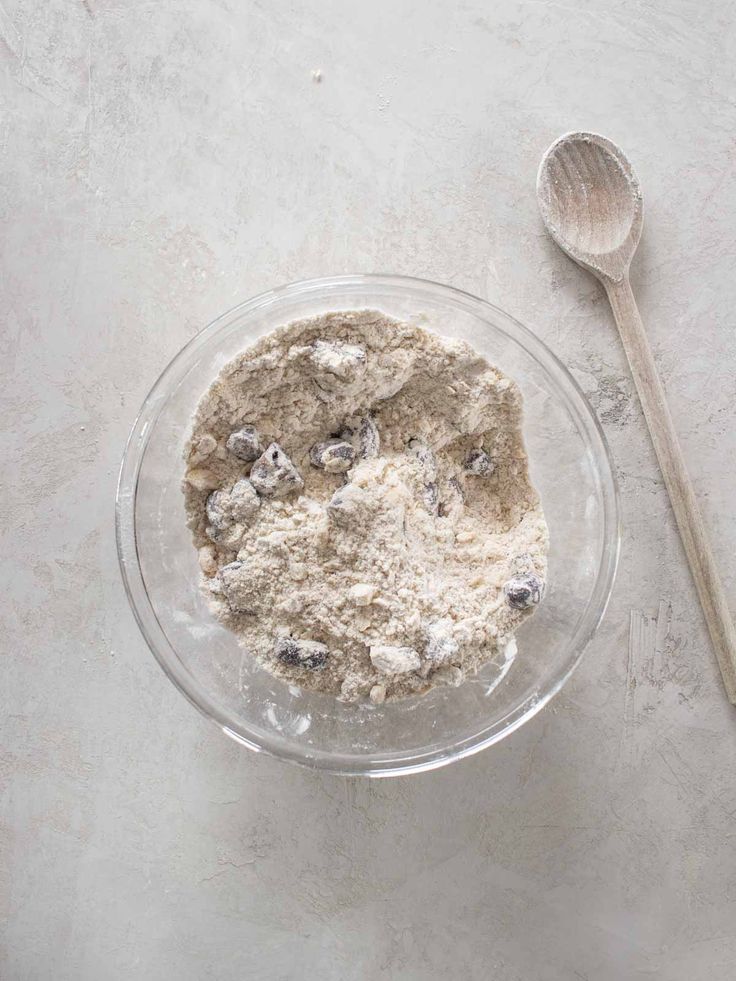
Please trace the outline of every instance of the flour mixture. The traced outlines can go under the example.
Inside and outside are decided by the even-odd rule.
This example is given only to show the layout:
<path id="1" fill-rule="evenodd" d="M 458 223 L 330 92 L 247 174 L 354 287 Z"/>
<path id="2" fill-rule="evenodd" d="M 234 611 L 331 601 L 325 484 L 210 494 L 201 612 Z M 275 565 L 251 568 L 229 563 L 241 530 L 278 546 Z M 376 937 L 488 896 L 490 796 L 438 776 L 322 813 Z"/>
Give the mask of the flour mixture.
<path id="1" fill-rule="evenodd" d="M 377 703 L 426 691 L 437 684 L 456 686 L 491 659 L 500 667 L 515 649 L 513 631 L 543 598 L 546 570 L 547 530 L 538 497 L 530 484 L 521 432 L 522 403 L 517 386 L 463 342 L 445 339 L 374 311 L 336 312 L 290 324 L 265 337 L 226 366 L 200 402 L 186 452 L 185 503 L 211 609 L 263 666 L 289 682 L 351 701 L 367 699 Z"/>

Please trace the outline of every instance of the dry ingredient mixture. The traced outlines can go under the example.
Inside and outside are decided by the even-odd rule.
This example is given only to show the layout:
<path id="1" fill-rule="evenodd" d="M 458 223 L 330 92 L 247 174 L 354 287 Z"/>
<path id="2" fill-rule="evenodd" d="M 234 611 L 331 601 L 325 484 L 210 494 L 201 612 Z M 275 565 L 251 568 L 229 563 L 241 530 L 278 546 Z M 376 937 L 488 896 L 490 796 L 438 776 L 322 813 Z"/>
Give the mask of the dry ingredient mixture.
<path id="1" fill-rule="evenodd" d="M 227 365 L 199 403 L 186 453 L 185 504 L 211 609 L 261 664 L 283 679 L 307 689 L 332 693 L 344 700 L 381 702 L 426 691 L 437 684 L 456 686 L 492 658 L 501 666 L 515 648 L 512 632 L 544 596 L 548 534 L 538 497 L 530 483 L 521 432 L 522 401 L 517 387 L 464 342 L 442 338 L 422 328 L 367 310 L 331 313 L 287 325 L 266 336 Z"/>

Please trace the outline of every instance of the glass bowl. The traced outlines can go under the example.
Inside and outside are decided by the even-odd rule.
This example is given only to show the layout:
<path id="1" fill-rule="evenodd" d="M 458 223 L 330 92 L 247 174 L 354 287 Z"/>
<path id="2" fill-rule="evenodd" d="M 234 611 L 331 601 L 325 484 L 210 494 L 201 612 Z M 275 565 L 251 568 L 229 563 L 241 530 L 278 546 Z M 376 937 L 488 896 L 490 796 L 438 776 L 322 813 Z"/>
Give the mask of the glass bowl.
<path id="1" fill-rule="evenodd" d="M 166 368 L 147 397 L 130 434 L 120 472 L 116 505 L 117 544 L 122 574 L 131 606 L 147 643 L 170 679 L 197 708 L 240 744 L 286 760 L 339 773 L 379 777 L 431 769 L 476 752 L 504 738 L 540 710 L 567 680 L 603 617 L 613 583 L 619 548 L 618 499 L 607 443 L 593 411 L 571 375 L 543 343 L 517 321 L 485 301 L 451 287 L 401 276 L 350 275 L 297 283 L 259 295 L 218 318 L 188 343 Z M 517 634 L 518 652 L 504 674 L 480 672 L 456 689 L 436 688 L 423 696 L 384 705 L 343 704 L 330 696 L 308 693 L 283 683 L 258 666 L 209 612 L 199 588 L 198 560 L 185 520 L 182 491 L 183 449 L 197 402 L 224 365 L 256 339 L 284 323 L 334 310 L 376 308 L 398 319 L 412 321 L 444 335 L 464 339 L 519 384 L 525 403 L 524 431 L 533 483 L 540 493 L 550 532 L 549 579 L 545 600 Z"/>

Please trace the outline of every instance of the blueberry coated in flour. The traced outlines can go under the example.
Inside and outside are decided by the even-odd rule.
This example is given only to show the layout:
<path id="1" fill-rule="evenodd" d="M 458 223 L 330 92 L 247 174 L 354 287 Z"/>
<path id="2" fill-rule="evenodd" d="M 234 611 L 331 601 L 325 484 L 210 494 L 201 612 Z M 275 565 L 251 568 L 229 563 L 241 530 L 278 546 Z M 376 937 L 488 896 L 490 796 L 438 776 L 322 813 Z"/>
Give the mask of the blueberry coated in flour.
<path id="1" fill-rule="evenodd" d="M 301 490 L 303 486 L 303 481 L 298 471 L 282 448 L 276 443 L 272 443 L 253 465 L 250 475 L 250 480 L 257 492 L 263 496 L 276 497 L 282 497 L 292 492 Z"/>
<path id="2" fill-rule="evenodd" d="M 274 654 L 277 660 L 286 666 L 315 670 L 324 667 L 329 654 L 329 650 L 326 645 L 317 642 L 301 640 L 288 637 L 277 639 L 274 648 Z"/>
<path id="3" fill-rule="evenodd" d="M 206 502 L 205 509 L 208 523 L 216 532 L 223 531 L 232 524 L 232 519 L 229 512 L 229 496 L 224 490 L 216 490 L 209 495 Z"/>
<path id="4" fill-rule="evenodd" d="M 351 418 L 339 433 L 340 438 L 349 442 L 355 449 L 359 458 L 363 459 L 372 459 L 378 457 L 380 450 L 380 437 L 378 429 L 374 421 L 370 415 Z"/>
<path id="5" fill-rule="evenodd" d="M 222 584 L 225 597 L 232 612 L 240 614 L 253 615 L 254 596 L 250 581 L 242 575 L 243 562 L 236 560 L 222 567 L 219 572 L 218 576 Z"/>
<path id="6" fill-rule="evenodd" d="M 246 425 L 231 433 L 227 440 L 226 445 L 227 450 L 239 459 L 249 463 L 256 460 L 261 453 L 260 437 L 258 431 L 252 426 Z"/>
<path id="7" fill-rule="evenodd" d="M 354 524 L 360 513 L 367 505 L 367 494 L 363 489 L 349 483 L 347 485 L 337 490 L 326 505 L 326 510 L 329 518 L 338 526 L 347 530 Z"/>
<path id="8" fill-rule="evenodd" d="M 490 477 L 495 468 L 493 461 L 483 449 L 477 448 L 470 451 L 467 455 L 464 462 L 464 470 L 469 474 L 483 478 Z"/>
<path id="9" fill-rule="evenodd" d="M 331 473 L 343 473 L 350 469 L 354 463 L 356 454 L 353 446 L 345 440 L 336 437 L 314 445 L 310 451 L 310 461 L 316 468 L 325 470 Z"/>
<path id="10" fill-rule="evenodd" d="M 252 519 L 260 507 L 260 499 L 253 485 L 250 480 L 244 478 L 235 483 L 229 494 L 229 508 L 232 518 L 236 521 L 246 523 Z"/>
<path id="11" fill-rule="evenodd" d="M 227 575 L 228 573 L 232 573 L 237 571 L 242 568 L 243 562 L 236 560 L 221 567 L 220 572 L 221 576 Z"/>
<path id="12" fill-rule="evenodd" d="M 506 601 L 512 609 L 523 610 L 539 604 L 544 594 L 545 585 L 543 580 L 535 573 L 525 573 L 514 576 L 506 582 L 503 588 Z"/>
<path id="13" fill-rule="evenodd" d="M 439 496 L 438 487 L 435 482 L 424 484 L 423 491 L 423 495 L 426 508 L 432 514 L 437 514 L 439 510 Z"/>
<path id="14" fill-rule="evenodd" d="M 379 455 L 380 447 L 380 438 L 378 430 L 374 421 L 370 416 L 364 416 L 361 420 L 357 432 L 360 457 L 367 459 L 375 458 Z"/>
<path id="15" fill-rule="evenodd" d="M 436 667 L 451 660 L 458 653 L 459 647 L 453 636 L 451 620 L 445 619 L 429 625 L 427 632 L 427 642 L 423 657 L 432 667 Z"/>
<path id="16" fill-rule="evenodd" d="M 350 523 L 350 515 L 344 499 L 339 490 L 337 490 L 326 504 L 326 510 L 329 517 L 333 519 L 336 523 L 346 525 Z"/>
<path id="17" fill-rule="evenodd" d="M 227 595 L 228 590 L 232 585 L 234 581 L 233 577 L 242 567 L 243 563 L 237 560 L 220 567 L 217 577 L 222 585 L 225 592 Z"/>
<path id="18" fill-rule="evenodd" d="M 240 547 L 245 530 L 244 525 L 237 523 L 231 524 L 223 529 L 217 529 L 210 525 L 206 527 L 205 532 L 209 538 L 220 546 L 227 549 L 236 549 Z"/>

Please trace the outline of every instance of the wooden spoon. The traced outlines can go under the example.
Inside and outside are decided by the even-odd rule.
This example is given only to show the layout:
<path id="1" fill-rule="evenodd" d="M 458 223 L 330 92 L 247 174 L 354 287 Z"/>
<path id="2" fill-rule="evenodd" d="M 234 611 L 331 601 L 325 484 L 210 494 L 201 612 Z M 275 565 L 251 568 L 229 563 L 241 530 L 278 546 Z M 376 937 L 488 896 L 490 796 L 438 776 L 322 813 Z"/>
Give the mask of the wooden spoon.
<path id="1" fill-rule="evenodd" d="M 637 389 L 715 650 L 729 700 L 736 705 L 736 633 L 714 558 L 708 543 L 702 517 L 689 479 L 665 397 L 629 281 L 630 262 L 639 243 L 642 227 L 642 199 L 639 184 L 628 160 L 616 145 L 595 133 L 578 132 L 566 134 L 553 143 L 542 158 L 537 180 L 537 193 L 543 220 L 554 241 L 576 262 L 593 273 L 602 282 L 608 296 Z"/>

